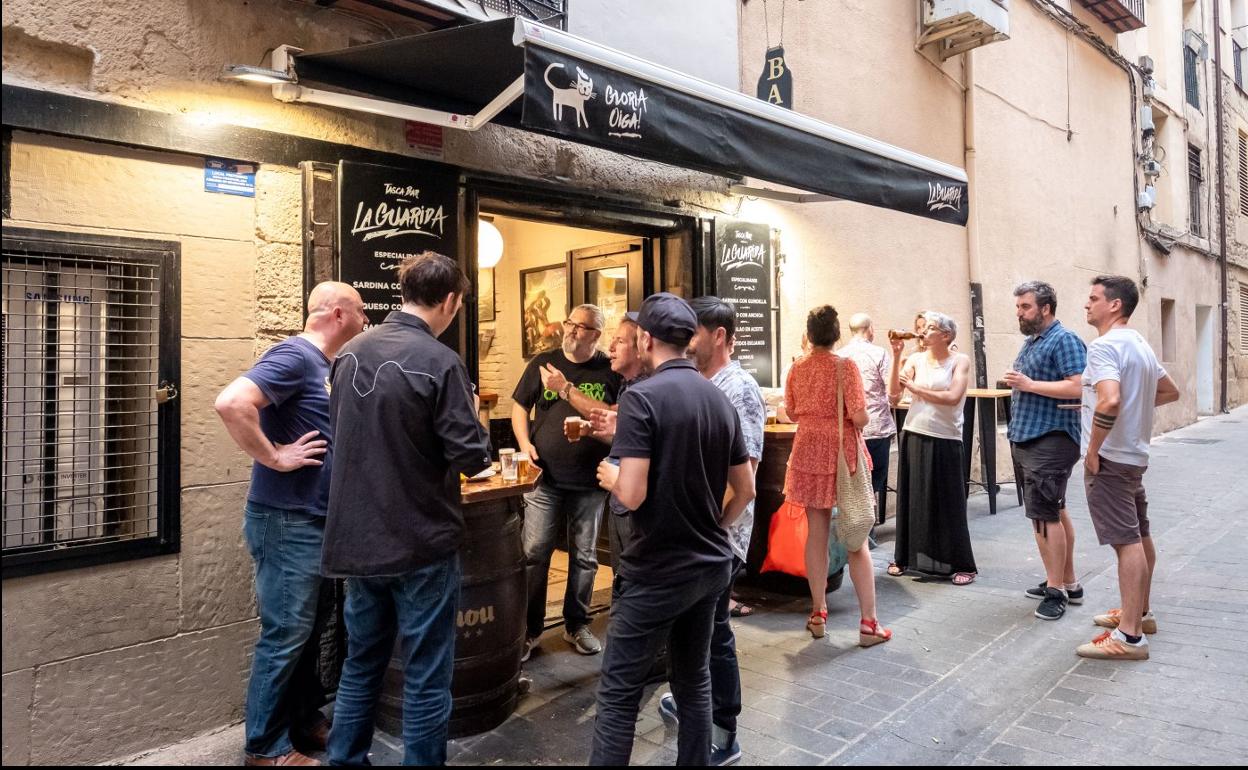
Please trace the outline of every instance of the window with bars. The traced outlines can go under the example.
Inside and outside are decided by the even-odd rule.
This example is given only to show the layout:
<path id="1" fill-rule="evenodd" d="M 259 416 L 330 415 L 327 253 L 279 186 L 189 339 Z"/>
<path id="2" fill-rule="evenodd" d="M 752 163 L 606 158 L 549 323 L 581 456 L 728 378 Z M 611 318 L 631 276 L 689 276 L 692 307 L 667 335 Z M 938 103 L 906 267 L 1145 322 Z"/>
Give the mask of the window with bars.
<path id="1" fill-rule="evenodd" d="M 1204 236 L 1204 225 L 1201 213 L 1201 187 L 1203 180 L 1200 149 L 1189 144 L 1188 149 L 1189 210 L 1189 230 L 1193 235 Z"/>
<path id="2" fill-rule="evenodd" d="M 179 541 L 179 413 L 175 392 L 178 377 L 179 247 L 176 243 L 5 228 L 3 234 L 3 508 L 2 560 L 4 577 L 177 551 Z"/>
<path id="3" fill-rule="evenodd" d="M 567 30 L 567 6 L 568 0 L 479 0 L 480 4 L 486 8 L 502 12 L 508 15 L 534 20 L 562 30 Z"/>
<path id="4" fill-rule="evenodd" d="M 1233 50 L 1234 79 L 1236 84 L 1241 90 L 1244 88 L 1243 73 L 1243 57 L 1245 49 L 1236 42 L 1232 41 Z"/>
<path id="5" fill-rule="evenodd" d="M 1184 64 L 1186 101 L 1196 109 L 1200 110 L 1200 95 L 1198 71 L 1198 53 L 1185 44 L 1184 49 Z"/>
<path id="6" fill-rule="evenodd" d="M 1239 288 L 1240 302 L 1239 312 L 1240 340 L 1240 353 L 1243 355 L 1248 355 L 1248 285 L 1241 284 Z"/>
<path id="7" fill-rule="evenodd" d="M 1239 213 L 1244 216 L 1248 216 L 1248 135 L 1241 131 L 1238 134 L 1238 171 L 1237 176 L 1239 191 Z"/>

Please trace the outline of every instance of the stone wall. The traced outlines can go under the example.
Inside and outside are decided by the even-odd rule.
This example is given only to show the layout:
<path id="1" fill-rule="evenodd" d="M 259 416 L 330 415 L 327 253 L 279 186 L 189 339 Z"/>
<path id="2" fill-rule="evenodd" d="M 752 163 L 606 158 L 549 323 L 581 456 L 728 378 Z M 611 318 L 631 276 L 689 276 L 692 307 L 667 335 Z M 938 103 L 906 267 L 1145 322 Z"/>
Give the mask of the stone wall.
<path id="1" fill-rule="evenodd" d="M 301 186 L 298 168 L 259 166 L 254 199 L 203 191 L 203 158 L 16 132 L 11 146 L 12 225 L 178 241 L 182 257 L 181 424 L 182 548 L 180 554 L 7 580 L 3 584 L 3 763 L 10 764 L 95 763 L 182 739 L 239 719 L 256 625 L 250 561 L 243 544 L 240 524 L 251 462 L 232 444 L 211 406 L 218 392 L 271 344 L 302 326 Z M 387 29 L 353 16 L 285 0 L 116 0 L 112 2 L 5 0 L 4 77 L 6 84 L 52 90 L 190 117 L 228 133 L 231 126 L 258 128 L 395 153 L 408 153 L 401 120 L 276 102 L 266 89 L 217 79 L 225 63 L 259 63 L 268 49 L 284 42 L 317 52 L 389 37 Z M 446 131 L 445 160 L 464 168 L 538 180 L 645 201 L 669 201 L 691 213 L 725 206 L 726 180 L 490 125 L 476 134 Z"/>

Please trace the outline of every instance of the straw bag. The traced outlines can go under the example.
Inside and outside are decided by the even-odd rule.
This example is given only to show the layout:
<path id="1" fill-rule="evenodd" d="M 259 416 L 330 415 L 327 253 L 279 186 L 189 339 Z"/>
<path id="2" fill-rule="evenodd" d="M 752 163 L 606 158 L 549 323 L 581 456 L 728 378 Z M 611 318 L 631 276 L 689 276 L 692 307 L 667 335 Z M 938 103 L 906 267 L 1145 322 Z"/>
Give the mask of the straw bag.
<path id="1" fill-rule="evenodd" d="M 838 402 L 836 418 L 838 429 L 836 490 L 838 515 L 836 519 L 837 538 L 850 551 L 855 551 L 863 546 L 875 522 L 875 504 L 871 478 L 861 441 L 856 442 L 858 473 L 850 475 L 844 449 L 843 434 L 844 413 L 843 408 L 843 377 L 838 377 Z"/>

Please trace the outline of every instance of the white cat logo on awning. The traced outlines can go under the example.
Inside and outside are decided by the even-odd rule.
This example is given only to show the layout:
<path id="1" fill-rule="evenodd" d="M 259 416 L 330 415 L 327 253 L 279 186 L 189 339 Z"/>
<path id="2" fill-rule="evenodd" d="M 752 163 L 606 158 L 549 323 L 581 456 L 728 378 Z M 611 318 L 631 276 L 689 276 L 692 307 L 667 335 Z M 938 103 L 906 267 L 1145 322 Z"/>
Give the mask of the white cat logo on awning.
<path id="1" fill-rule="evenodd" d="M 590 127 L 585 112 L 585 103 L 598 95 L 593 90 L 593 81 L 580 67 L 576 67 L 577 75 L 576 81 L 563 88 L 556 86 L 550 79 L 550 74 L 553 69 L 563 69 L 564 65 L 554 62 L 545 69 L 544 78 L 547 86 L 551 88 L 553 96 L 552 103 L 552 114 L 555 121 L 561 121 L 564 106 L 568 106 L 575 110 L 575 118 L 577 127 Z"/>

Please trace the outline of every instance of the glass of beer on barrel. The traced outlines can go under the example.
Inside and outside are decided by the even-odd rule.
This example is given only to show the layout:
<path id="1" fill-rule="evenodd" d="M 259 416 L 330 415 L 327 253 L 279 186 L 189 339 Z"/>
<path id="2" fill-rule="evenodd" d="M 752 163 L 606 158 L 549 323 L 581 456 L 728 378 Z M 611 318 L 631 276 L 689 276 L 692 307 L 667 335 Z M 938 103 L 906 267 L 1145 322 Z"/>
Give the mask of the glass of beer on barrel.
<path id="1" fill-rule="evenodd" d="M 518 452 L 515 456 L 518 479 L 522 481 L 528 478 L 531 472 L 532 466 L 532 462 L 528 453 L 524 452 Z"/>
<path id="2" fill-rule="evenodd" d="M 565 435 L 569 442 L 578 442 L 581 438 L 591 427 L 591 423 L 582 419 L 578 416 L 570 416 L 565 419 L 564 426 Z"/>

